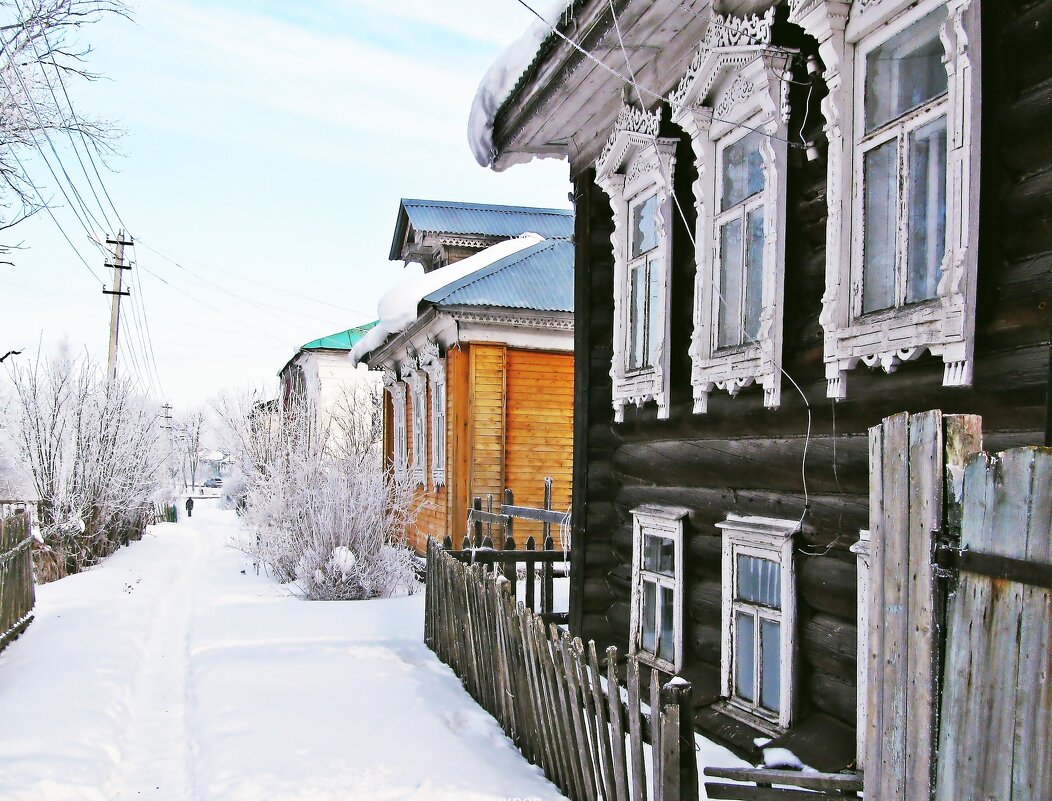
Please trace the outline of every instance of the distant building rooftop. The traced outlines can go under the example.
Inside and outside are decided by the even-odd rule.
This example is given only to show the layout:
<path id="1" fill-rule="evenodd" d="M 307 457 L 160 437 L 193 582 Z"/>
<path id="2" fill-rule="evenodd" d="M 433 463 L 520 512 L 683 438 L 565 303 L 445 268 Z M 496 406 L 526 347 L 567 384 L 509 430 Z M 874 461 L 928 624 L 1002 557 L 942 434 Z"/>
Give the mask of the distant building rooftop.
<path id="1" fill-rule="evenodd" d="M 351 350 L 356 343 L 371 329 L 377 325 L 379 321 L 374 321 L 363 325 L 316 339 L 301 346 L 300 350 L 319 350 L 323 349 L 336 350 Z"/>
<path id="2" fill-rule="evenodd" d="M 414 199 L 401 199 L 400 206 L 389 257 L 392 261 L 402 259 L 410 228 L 418 232 L 432 232 L 455 236 L 501 238 L 515 237 L 527 232 L 533 232 L 545 237 L 570 237 L 573 233 L 573 210 L 498 205 L 464 202 Z"/>

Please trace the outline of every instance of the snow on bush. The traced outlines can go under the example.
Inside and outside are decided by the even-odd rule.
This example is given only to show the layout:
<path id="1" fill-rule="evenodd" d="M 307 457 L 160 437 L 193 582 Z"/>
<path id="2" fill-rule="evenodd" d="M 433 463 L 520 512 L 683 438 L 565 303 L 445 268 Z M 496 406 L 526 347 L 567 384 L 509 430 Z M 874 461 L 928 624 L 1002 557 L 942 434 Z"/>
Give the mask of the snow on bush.
<path id="1" fill-rule="evenodd" d="M 294 394 L 280 410 L 265 410 L 244 400 L 224 399 L 219 411 L 237 444 L 234 480 L 242 482 L 243 494 L 238 500 L 242 516 L 255 535 L 237 545 L 266 566 L 279 581 L 291 584 L 303 597 L 313 600 L 352 600 L 386 597 L 414 590 L 416 583 L 411 551 L 406 547 L 406 530 L 412 519 L 411 504 L 413 489 L 407 481 L 397 481 L 383 470 L 379 450 L 381 427 L 379 386 L 359 386 L 332 409 L 322 414 L 308 395 Z"/>
<path id="2" fill-rule="evenodd" d="M 89 567 L 141 533 L 144 523 L 160 493 L 164 452 L 159 445 L 157 409 L 135 391 L 130 381 L 120 377 L 110 379 L 91 359 L 61 354 L 54 359 L 40 358 L 28 365 L 13 365 L 9 374 L 14 389 L 12 439 L 37 496 L 40 545 L 33 554 L 39 581 L 53 580 Z"/>

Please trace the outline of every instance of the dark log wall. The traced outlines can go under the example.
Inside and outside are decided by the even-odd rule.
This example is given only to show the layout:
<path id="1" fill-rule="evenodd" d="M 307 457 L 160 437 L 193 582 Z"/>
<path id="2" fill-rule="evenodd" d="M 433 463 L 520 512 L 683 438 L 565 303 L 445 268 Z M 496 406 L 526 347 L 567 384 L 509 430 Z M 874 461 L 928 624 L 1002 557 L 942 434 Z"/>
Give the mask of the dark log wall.
<path id="1" fill-rule="evenodd" d="M 689 357 L 695 270 L 688 238 L 677 229 L 672 299 L 673 403 L 669 421 L 657 421 L 655 406 L 626 410 L 625 424 L 612 424 L 609 377 L 613 303 L 610 206 L 589 171 L 577 175 L 577 390 L 575 509 L 575 630 L 602 643 L 627 644 L 631 574 L 631 509 L 646 502 L 689 506 L 685 557 L 689 574 L 685 607 L 686 677 L 694 682 L 698 726 L 747 749 L 756 733 L 704 707 L 719 694 L 721 541 L 715 523 L 732 513 L 796 519 L 806 512 L 815 534 L 797 538 L 796 562 L 799 602 L 797 695 L 801 715 L 785 743 L 817 767 L 848 765 L 854 755 L 856 607 L 855 557 L 847 550 L 868 523 L 868 429 L 895 412 L 932 410 L 983 415 L 986 447 L 993 450 L 1043 441 L 1048 387 L 1052 240 L 1052 62 L 1047 46 L 1052 25 L 1052 0 L 984 3 L 981 231 L 974 387 L 966 389 L 942 387 L 942 361 L 927 355 L 890 375 L 861 366 L 848 375 L 847 400 L 834 404 L 826 399 L 819 311 L 825 276 L 825 159 L 808 162 L 801 149 L 790 150 L 783 365 L 800 389 L 783 380 L 781 408 L 764 410 L 759 388 L 745 389 L 737 398 L 712 394 L 707 415 L 692 414 Z M 692 214 L 693 159 L 683 151 L 677 162 L 677 185 L 682 207 Z M 813 97 L 805 138 L 822 142 L 819 86 Z M 782 40 L 814 52 L 814 43 L 790 26 L 782 26 Z M 804 87 L 794 87 L 791 133 L 801 129 Z"/>

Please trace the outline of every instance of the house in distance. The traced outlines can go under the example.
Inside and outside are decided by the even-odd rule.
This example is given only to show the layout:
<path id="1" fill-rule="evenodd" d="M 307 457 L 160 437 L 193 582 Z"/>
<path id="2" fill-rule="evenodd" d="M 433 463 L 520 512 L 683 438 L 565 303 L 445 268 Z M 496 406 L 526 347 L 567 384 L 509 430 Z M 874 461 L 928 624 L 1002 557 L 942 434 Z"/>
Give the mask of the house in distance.
<path id="1" fill-rule="evenodd" d="M 466 533 L 467 513 L 474 497 L 493 498 L 495 512 L 506 489 L 512 489 L 517 504 L 541 506 L 545 477 L 553 479 L 552 508 L 568 509 L 571 491 L 573 401 L 573 217 L 571 211 L 436 201 L 402 200 L 391 250 L 392 258 L 421 263 L 424 271 L 391 290 L 378 304 L 379 323 L 351 350 L 351 359 L 382 372 L 386 390 L 384 406 L 384 453 L 390 469 L 416 486 L 417 515 L 409 543 L 421 554 L 429 538 L 450 538 L 458 547 Z M 521 537 L 540 536 L 540 524 L 522 524 Z"/>

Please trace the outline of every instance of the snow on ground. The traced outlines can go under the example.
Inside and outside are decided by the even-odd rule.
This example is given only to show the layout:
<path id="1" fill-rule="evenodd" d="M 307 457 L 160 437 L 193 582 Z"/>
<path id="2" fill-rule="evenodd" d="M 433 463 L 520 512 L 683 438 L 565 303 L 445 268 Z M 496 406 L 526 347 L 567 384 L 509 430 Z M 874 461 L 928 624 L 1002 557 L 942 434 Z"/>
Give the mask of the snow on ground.
<path id="1" fill-rule="evenodd" d="M 199 503 L 191 520 L 151 527 L 143 541 L 121 550 L 97 568 L 38 588 L 36 620 L 0 658 L 0 799 L 15 801 L 114 801 L 144 797 L 172 801 L 326 801 L 333 799 L 472 801 L 509 798 L 557 799 L 563 796 L 515 750 L 494 721 L 468 697 L 457 678 L 422 644 L 422 596 L 366 602 L 308 602 L 294 598 L 264 575 L 256 576 L 248 559 L 227 545 L 240 530 L 234 514 Z"/>

